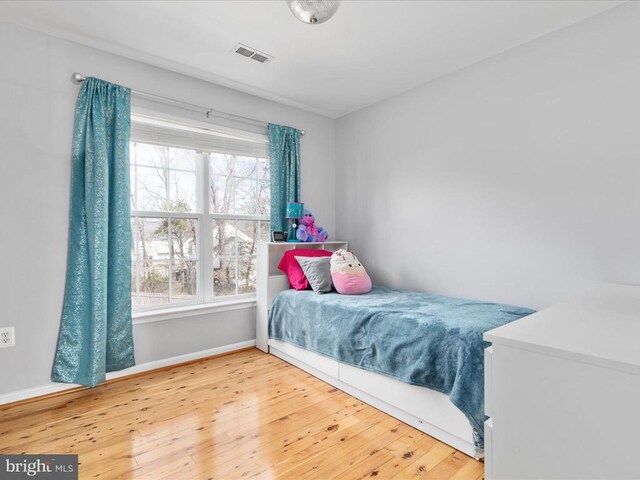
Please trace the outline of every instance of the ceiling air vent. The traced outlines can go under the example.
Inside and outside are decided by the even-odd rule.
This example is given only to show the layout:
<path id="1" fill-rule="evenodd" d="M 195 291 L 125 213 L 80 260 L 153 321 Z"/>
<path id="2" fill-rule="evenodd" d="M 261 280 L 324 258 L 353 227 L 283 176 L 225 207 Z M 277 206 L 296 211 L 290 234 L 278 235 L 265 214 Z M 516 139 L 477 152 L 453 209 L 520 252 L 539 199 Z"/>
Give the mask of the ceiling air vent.
<path id="1" fill-rule="evenodd" d="M 238 54 L 256 61 L 260 63 L 267 63 L 273 60 L 274 58 L 273 56 L 260 52 L 255 49 L 242 44 L 238 44 L 234 47 L 233 51 Z"/>

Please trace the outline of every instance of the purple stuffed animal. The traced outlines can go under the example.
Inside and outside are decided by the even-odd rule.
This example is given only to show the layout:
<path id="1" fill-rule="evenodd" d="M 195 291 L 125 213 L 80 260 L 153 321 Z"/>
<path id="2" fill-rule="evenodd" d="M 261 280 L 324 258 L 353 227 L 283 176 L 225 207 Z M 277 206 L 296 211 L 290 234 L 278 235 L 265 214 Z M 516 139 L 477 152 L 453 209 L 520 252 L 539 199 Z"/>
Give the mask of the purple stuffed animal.
<path id="1" fill-rule="evenodd" d="M 326 241 L 329 235 L 322 227 L 317 227 L 315 224 L 315 217 L 311 212 L 305 209 L 304 212 L 303 218 L 300 219 L 297 231 L 296 238 L 302 242 L 322 242 Z"/>

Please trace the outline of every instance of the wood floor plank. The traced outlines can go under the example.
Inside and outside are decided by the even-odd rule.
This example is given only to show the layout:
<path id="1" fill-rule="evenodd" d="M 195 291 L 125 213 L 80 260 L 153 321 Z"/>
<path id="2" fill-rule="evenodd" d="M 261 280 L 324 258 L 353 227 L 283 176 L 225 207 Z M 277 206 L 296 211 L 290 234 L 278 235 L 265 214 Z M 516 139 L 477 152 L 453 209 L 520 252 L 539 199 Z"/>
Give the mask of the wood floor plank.
<path id="1" fill-rule="evenodd" d="M 256 350 L 249 350 L 222 357 L 203 360 L 63 395 L 7 407 L 0 407 L 0 453 L 78 453 L 80 479 L 137 480 L 266 479 L 343 480 L 408 478 L 462 480 L 483 478 L 483 464 L 389 416 L 275 357 Z"/>
<path id="2" fill-rule="evenodd" d="M 356 437 L 362 437 L 362 441 L 355 449 L 351 448 L 343 454 L 339 453 L 338 462 L 334 461 L 334 451 L 332 456 L 322 456 L 318 466 L 315 470 L 314 474 L 308 478 L 319 479 L 326 479 L 341 478 L 345 471 L 362 461 L 367 460 L 376 455 L 378 452 L 386 447 L 407 430 L 412 428 L 405 424 L 399 422 L 395 419 L 388 418 L 384 420 L 380 425 L 366 431 Z"/>
<path id="3" fill-rule="evenodd" d="M 392 442 L 384 448 L 379 450 L 351 466 L 352 467 L 331 478 L 339 478 L 342 480 L 357 480 L 371 476 L 375 477 L 379 475 L 381 467 L 393 459 L 398 458 L 399 455 L 407 451 L 408 448 L 415 448 L 415 443 L 420 438 L 415 432 L 410 432 Z"/>
<path id="4" fill-rule="evenodd" d="M 484 464 L 480 462 L 472 461 L 468 461 L 463 467 L 458 469 L 448 480 L 460 480 L 475 479 L 482 478 L 484 474 Z"/>
<path id="5" fill-rule="evenodd" d="M 344 429 L 336 424 L 328 426 L 325 430 L 303 439 L 274 452 L 268 457 L 264 457 L 253 463 L 255 468 L 247 469 L 242 473 L 251 478 L 261 478 L 267 476 L 273 478 L 284 475 L 288 472 L 298 467 L 301 463 L 326 454 L 344 444 L 349 444 L 352 438 L 380 422 L 382 413 L 370 407 L 369 416 L 365 417 L 353 416 L 349 422 L 350 426 L 343 425 Z"/>
<path id="6" fill-rule="evenodd" d="M 393 458 L 362 476 L 361 478 L 372 478 L 387 479 L 392 478 L 409 466 L 413 464 L 417 461 L 435 445 L 439 442 L 432 437 L 417 432 L 416 441 L 407 447 L 402 451 L 397 453 Z M 474 462 L 480 465 L 483 465 L 479 462 Z"/>
<path id="7" fill-rule="evenodd" d="M 413 464 L 408 466 L 397 475 L 391 478 L 400 480 L 398 479 L 415 479 L 423 477 L 437 466 L 437 465 L 454 452 L 453 448 L 443 443 L 438 442 L 426 453 Z"/>

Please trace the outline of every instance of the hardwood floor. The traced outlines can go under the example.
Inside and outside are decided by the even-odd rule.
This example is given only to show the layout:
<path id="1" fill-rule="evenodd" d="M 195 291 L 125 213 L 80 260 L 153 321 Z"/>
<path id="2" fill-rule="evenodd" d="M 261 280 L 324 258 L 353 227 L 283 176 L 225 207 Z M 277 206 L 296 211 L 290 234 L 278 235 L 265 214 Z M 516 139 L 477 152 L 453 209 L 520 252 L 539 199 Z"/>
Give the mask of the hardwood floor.
<path id="1" fill-rule="evenodd" d="M 80 478 L 131 479 L 341 479 L 479 479 L 483 477 L 483 464 L 346 394 L 275 357 L 255 349 L 230 355 L 206 360 L 61 396 L 0 409 L 0 453 L 78 453 Z"/>

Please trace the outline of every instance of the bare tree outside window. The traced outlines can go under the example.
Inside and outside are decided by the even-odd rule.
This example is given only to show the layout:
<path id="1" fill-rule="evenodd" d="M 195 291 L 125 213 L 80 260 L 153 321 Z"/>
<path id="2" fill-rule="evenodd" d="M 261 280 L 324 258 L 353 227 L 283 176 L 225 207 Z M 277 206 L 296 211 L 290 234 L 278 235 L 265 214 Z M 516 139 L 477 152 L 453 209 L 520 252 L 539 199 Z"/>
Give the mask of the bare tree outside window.
<path id="1" fill-rule="evenodd" d="M 206 298 L 255 293 L 257 241 L 269 241 L 269 172 L 267 159 L 181 148 L 131 141 L 132 268 L 132 299 L 134 308 L 147 308 L 173 304 L 204 301 Z M 208 255 L 212 262 L 212 272 L 203 272 L 201 266 L 203 255 Z M 200 291 L 203 285 L 212 285 L 213 292 Z M 209 245 L 210 251 L 201 251 L 201 243 Z M 209 240 L 201 242 L 202 235 L 210 235 Z M 202 177 L 202 171 L 209 171 L 207 180 Z M 209 233 L 202 231 L 205 227 L 211 229 Z M 212 275 L 207 282 L 205 275 Z"/>
<path id="2" fill-rule="evenodd" d="M 194 301 L 197 297 L 197 270 L 198 266 L 197 243 L 197 218 L 189 218 L 184 215 L 197 210 L 197 183 L 196 178 L 198 155 L 195 151 L 164 146 L 131 142 L 131 194 L 132 210 L 140 215 L 133 217 L 133 260 L 135 264 L 135 280 L 132 284 L 132 296 L 135 307 Z M 166 212 L 161 217 L 159 212 Z"/>
<path id="3" fill-rule="evenodd" d="M 255 291 L 257 241 L 268 241 L 269 231 L 268 219 L 269 211 L 269 174 L 267 159 L 242 157 L 233 155 L 212 153 L 209 157 L 210 167 L 210 201 L 211 211 L 215 218 L 213 224 L 214 288 L 214 292 L 223 295 L 247 293 Z M 234 219 L 224 217 L 229 215 L 237 216 Z"/>

